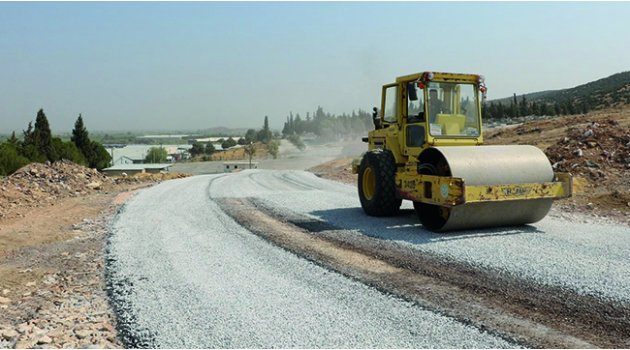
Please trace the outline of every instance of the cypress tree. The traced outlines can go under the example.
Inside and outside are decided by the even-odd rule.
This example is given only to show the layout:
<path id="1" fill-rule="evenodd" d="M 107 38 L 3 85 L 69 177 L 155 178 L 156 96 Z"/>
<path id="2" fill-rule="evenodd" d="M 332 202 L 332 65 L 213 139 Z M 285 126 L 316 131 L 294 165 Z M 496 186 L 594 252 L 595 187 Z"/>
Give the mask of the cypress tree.
<path id="1" fill-rule="evenodd" d="M 513 93 L 513 103 L 514 105 L 518 105 L 517 97 L 516 93 Z"/>
<path id="2" fill-rule="evenodd" d="M 82 115 L 80 113 L 74 125 L 72 132 L 71 140 L 84 155 L 87 159 L 91 143 L 89 139 L 89 134 L 83 123 Z"/>
<path id="3" fill-rule="evenodd" d="M 32 122 L 29 122 L 26 130 L 23 130 L 24 142 L 23 141 L 24 146 L 33 145 L 34 145 L 34 141 L 33 130 Z"/>
<path id="4" fill-rule="evenodd" d="M 520 105 L 520 114 L 521 116 L 525 116 L 530 114 L 530 110 L 525 96 L 523 94 L 522 99 Z"/>
<path id="5" fill-rule="evenodd" d="M 259 131 L 258 136 L 258 141 L 265 143 L 265 144 L 272 140 L 272 134 L 269 127 L 268 116 L 265 116 L 264 121 L 263 128 Z"/>
<path id="6" fill-rule="evenodd" d="M 33 134 L 34 144 L 39 152 L 46 157 L 46 159 L 52 162 L 57 160 L 57 155 L 52 143 L 52 136 L 49 124 L 46 116 L 42 108 L 37 113 Z"/>

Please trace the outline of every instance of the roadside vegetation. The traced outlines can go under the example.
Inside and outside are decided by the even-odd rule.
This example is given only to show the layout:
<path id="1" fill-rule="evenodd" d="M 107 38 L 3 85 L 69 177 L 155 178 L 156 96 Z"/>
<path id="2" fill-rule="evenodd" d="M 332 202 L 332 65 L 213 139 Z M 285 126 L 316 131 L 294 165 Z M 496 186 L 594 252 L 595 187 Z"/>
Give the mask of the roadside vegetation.
<path id="1" fill-rule="evenodd" d="M 306 147 L 306 146 L 301 138 L 298 134 L 292 134 L 287 137 L 287 140 L 290 142 L 300 150 L 303 151 Z"/>
<path id="2" fill-rule="evenodd" d="M 270 156 L 275 159 L 278 155 L 280 142 L 279 139 L 280 135 L 271 131 L 269 125 L 268 116 L 265 116 L 262 128 L 258 130 L 254 129 L 248 129 L 243 137 L 237 139 L 231 136 L 226 138 L 219 139 L 216 143 L 221 145 L 222 151 L 216 149 L 212 142 L 205 143 L 197 142 L 193 143 L 190 153 L 193 161 L 239 160 L 247 159 L 251 160 L 255 156 L 262 158 Z"/>
<path id="3" fill-rule="evenodd" d="M 77 119 L 70 140 L 66 141 L 52 135 L 48 120 L 43 110 L 41 108 L 36 115 L 35 124 L 29 123 L 26 130 L 23 130 L 22 137 L 18 138 L 14 131 L 6 141 L 0 143 L 0 175 L 7 176 L 23 166 L 33 162 L 45 163 L 66 160 L 100 170 L 110 165 L 111 156 L 100 143 L 90 140 L 88 131 L 85 127 L 81 114 Z"/>
<path id="4" fill-rule="evenodd" d="M 355 137 L 366 134 L 368 131 L 373 129 L 373 122 L 371 113 L 361 110 L 347 114 L 335 115 L 324 111 L 322 107 L 318 107 L 314 113 L 307 112 L 304 118 L 298 114 L 290 113 L 283 127 L 282 134 L 287 138 L 293 135 L 301 136 L 309 133 L 315 135 L 320 141 L 330 141 L 342 139 L 349 137 Z M 291 142 L 297 141 L 297 138 L 293 137 L 293 141 L 289 140 Z"/>

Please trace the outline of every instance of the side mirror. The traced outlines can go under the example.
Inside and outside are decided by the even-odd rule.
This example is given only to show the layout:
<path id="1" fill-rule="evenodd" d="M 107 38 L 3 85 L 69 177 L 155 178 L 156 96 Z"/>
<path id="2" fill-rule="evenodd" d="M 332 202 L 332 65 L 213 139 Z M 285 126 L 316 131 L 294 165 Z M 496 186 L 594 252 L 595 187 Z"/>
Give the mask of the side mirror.
<path id="1" fill-rule="evenodd" d="M 412 83 L 408 83 L 407 86 L 407 92 L 410 101 L 417 101 L 418 99 L 418 97 L 416 89 L 414 84 Z"/>

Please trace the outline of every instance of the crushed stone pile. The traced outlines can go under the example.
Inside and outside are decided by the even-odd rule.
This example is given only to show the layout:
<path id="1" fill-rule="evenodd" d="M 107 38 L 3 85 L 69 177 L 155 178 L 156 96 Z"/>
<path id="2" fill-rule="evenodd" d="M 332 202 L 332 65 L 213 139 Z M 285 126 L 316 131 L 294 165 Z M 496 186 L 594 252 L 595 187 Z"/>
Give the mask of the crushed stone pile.
<path id="1" fill-rule="evenodd" d="M 551 162 L 555 171 L 570 172 L 575 175 L 580 175 L 598 182 L 611 176 L 620 176 L 628 178 L 630 174 L 630 128 L 621 126 L 616 120 L 607 119 L 599 122 L 590 122 L 584 126 L 568 128 L 565 137 L 549 147 L 545 151 Z"/>
<path id="2" fill-rule="evenodd" d="M 67 161 L 59 161 L 51 164 L 32 163 L 21 168 L 11 175 L 0 181 L 0 218 L 6 216 L 12 209 L 20 207 L 38 207 L 50 205 L 60 198 L 80 196 L 107 189 L 114 183 L 113 179 L 107 177 L 95 170 Z"/>
<path id="3" fill-rule="evenodd" d="M 11 175 L 0 180 L 0 219 L 15 216 L 22 216 L 19 209 L 49 206 L 62 198 L 83 196 L 98 192 L 120 189 L 120 186 L 156 182 L 185 177 L 190 175 L 181 173 L 141 173 L 133 176 L 111 177 L 106 176 L 95 169 L 88 168 L 69 161 L 62 160 L 54 163 L 31 163 L 19 169 Z"/>

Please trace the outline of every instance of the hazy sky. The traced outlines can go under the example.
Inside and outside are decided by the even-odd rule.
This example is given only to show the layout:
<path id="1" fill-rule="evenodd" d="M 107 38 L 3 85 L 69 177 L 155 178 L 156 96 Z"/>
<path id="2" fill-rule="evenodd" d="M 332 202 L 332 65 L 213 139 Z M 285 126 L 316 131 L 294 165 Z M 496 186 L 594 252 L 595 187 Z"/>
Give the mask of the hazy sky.
<path id="1" fill-rule="evenodd" d="M 630 69 L 630 3 L 0 3 L 0 134 L 23 129 L 39 108 L 44 108 L 54 131 L 70 130 L 78 113 L 82 112 L 89 130 L 192 129 L 217 126 L 238 127 L 259 127 L 265 114 L 269 116 L 272 128 L 280 128 L 289 111 L 304 113 L 321 105 L 328 111 L 339 113 L 361 108 L 367 110 L 378 103 L 381 85 L 392 81 L 396 76 L 427 70 L 479 73 L 486 76 L 490 98 L 541 90 L 569 87 Z"/>

